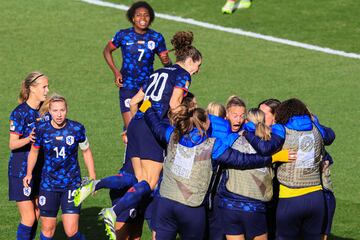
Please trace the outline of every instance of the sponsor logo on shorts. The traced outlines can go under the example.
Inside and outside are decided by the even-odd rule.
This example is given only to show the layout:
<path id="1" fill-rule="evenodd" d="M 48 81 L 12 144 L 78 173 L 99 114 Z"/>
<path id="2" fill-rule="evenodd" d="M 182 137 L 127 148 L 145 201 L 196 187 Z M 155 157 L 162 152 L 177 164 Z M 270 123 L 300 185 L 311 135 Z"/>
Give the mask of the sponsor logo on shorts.
<path id="1" fill-rule="evenodd" d="M 147 45 L 148 49 L 153 50 L 155 49 L 155 42 L 153 41 L 149 41 Z"/>
<path id="2" fill-rule="evenodd" d="M 125 107 L 130 108 L 130 104 L 131 98 L 127 98 L 129 99 L 125 99 L 124 103 L 125 105 Z"/>
<path id="3" fill-rule="evenodd" d="M 46 197 L 44 196 L 40 196 L 39 199 L 39 204 L 40 206 L 44 206 L 46 203 Z"/>
<path id="4" fill-rule="evenodd" d="M 74 137 L 72 136 L 67 136 L 66 139 L 66 144 L 70 146 L 74 143 Z"/>
<path id="5" fill-rule="evenodd" d="M 24 187 L 23 190 L 23 194 L 28 197 L 30 196 L 31 192 L 31 187 Z"/>

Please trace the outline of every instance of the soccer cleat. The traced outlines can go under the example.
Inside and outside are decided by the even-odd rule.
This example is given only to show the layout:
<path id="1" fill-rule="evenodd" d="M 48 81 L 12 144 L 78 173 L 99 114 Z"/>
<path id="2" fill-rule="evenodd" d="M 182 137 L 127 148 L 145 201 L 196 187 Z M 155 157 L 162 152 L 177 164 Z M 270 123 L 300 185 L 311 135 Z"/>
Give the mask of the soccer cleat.
<path id="1" fill-rule="evenodd" d="M 238 3 L 237 8 L 240 9 L 246 9 L 251 7 L 251 1 L 249 0 L 242 0 Z"/>
<path id="2" fill-rule="evenodd" d="M 80 205 L 90 194 L 94 192 L 95 188 L 95 185 L 94 180 L 86 178 L 83 179 L 81 186 L 77 189 L 75 190 L 74 197 L 74 204 L 76 207 Z"/>
<path id="3" fill-rule="evenodd" d="M 99 213 L 101 220 L 102 218 L 105 224 L 105 229 L 106 233 L 109 237 L 109 240 L 116 240 L 115 225 L 116 219 L 116 215 L 112 208 L 105 208 L 100 211 L 102 212 Z"/>
<path id="4" fill-rule="evenodd" d="M 235 2 L 233 1 L 227 1 L 225 5 L 222 8 L 222 13 L 227 14 L 232 14 L 233 10 L 234 10 Z"/>

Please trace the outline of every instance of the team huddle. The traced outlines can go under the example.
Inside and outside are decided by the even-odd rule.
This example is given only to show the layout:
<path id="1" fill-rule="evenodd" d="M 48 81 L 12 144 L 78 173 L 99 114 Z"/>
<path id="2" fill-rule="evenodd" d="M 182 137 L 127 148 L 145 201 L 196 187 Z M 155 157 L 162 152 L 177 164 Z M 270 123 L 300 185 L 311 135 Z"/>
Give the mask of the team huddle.
<path id="1" fill-rule="evenodd" d="M 58 211 L 61 206 L 64 231 L 69 240 L 85 239 L 85 235 L 79 232 L 79 219 L 82 201 L 101 189 L 110 189 L 111 207 L 105 208 L 99 213 L 105 224 L 106 232 L 110 239 L 141 239 L 144 220 L 148 223 L 153 239 L 166 240 L 179 238 L 184 240 L 221 239 L 326 239 L 330 233 L 335 204 L 330 177 L 331 157 L 324 148 L 335 140 L 335 134 L 332 129 L 322 125 L 301 100 L 293 98 L 283 101 L 271 98 L 263 101 L 255 108 L 248 109 L 244 101 L 238 96 L 230 96 L 224 105 L 212 102 L 204 109 L 198 106 L 195 95 L 188 91 L 194 75 L 198 73 L 203 59 L 199 50 L 192 45 L 193 32 L 178 31 L 171 40 L 172 50 L 167 50 L 164 37 L 159 33 L 149 28 L 155 17 L 154 11 L 148 3 L 140 1 L 133 4 L 127 12 L 127 17 L 133 27 L 118 31 L 105 47 L 103 53 L 106 62 L 114 74 L 114 81 L 119 90 L 120 110 L 124 124 L 122 139 L 125 145 L 124 164 L 116 175 L 96 180 L 94 161 L 84 126 L 67 118 L 68 103 L 64 97 L 56 94 L 49 95 L 49 80 L 42 72 L 32 72 L 23 80 L 19 98 L 19 104 L 10 115 L 9 200 L 16 201 L 21 218 L 17 231 L 17 239 L 26 240 L 35 239 L 39 218 L 41 222 L 40 240 L 53 239 L 56 228 Z M 81 179 L 78 157 L 80 147 L 88 173 L 88 178 Z M 120 71 L 114 62 L 112 53 L 119 48 L 122 53 L 122 66 Z M 154 55 L 158 55 L 164 67 L 153 71 Z M 174 52 L 176 59 L 174 65 L 169 57 L 169 51 Z"/>

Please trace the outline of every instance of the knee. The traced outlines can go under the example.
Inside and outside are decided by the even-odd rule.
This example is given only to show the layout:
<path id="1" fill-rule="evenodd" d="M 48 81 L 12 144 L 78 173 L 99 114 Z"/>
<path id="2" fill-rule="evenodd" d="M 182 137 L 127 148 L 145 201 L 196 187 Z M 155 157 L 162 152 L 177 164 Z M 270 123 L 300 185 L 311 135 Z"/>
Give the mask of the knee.
<path id="1" fill-rule="evenodd" d="M 74 236 L 78 231 L 78 226 L 76 224 L 72 224 L 74 225 L 71 225 L 64 227 L 64 230 L 67 237 L 70 238 Z"/>
<path id="2" fill-rule="evenodd" d="M 34 212 L 30 212 L 30 211 L 26 213 L 21 215 L 21 221 L 24 225 L 28 226 L 32 226 L 34 224 L 36 217 Z"/>
<path id="3" fill-rule="evenodd" d="M 41 231 L 44 236 L 48 238 L 49 238 L 53 237 L 55 232 L 55 227 L 56 229 L 55 225 L 51 225 L 43 224 L 42 225 Z"/>
<path id="4" fill-rule="evenodd" d="M 64 230 L 67 237 L 70 238 L 74 236 L 78 231 L 79 229 L 78 224 L 64 224 Z"/>

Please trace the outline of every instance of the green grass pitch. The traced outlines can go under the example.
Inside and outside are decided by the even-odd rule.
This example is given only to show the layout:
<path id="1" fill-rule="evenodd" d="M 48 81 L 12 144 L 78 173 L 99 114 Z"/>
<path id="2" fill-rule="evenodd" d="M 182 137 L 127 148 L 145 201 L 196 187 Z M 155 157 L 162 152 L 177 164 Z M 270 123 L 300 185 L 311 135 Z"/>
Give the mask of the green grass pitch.
<path id="1" fill-rule="evenodd" d="M 65 95 L 69 101 L 69 118 L 79 121 L 85 125 L 93 152 L 98 178 L 115 173 L 121 165 L 123 158 L 123 147 L 120 141 L 121 125 L 117 90 L 113 82 L 113 76 L 102 57 L 102 51 L 107 42 L 118 29 L 130 27 L 123 11 L 90 5 L 76 0 L 36 0 L 32 1 L 10 0 L 0 0 L 0 87 L 1 91 L 0 98 L 0 177 L 3 181 L 0 190 L 0 239 L 14 239 L 19 218 L 15 203 L 8 201 L 7 165 L 9 156 L 8 141 L 8 116 L 16 104 L 21 81 L 29 71 L 38 70 L 45 72 L 49 77 L 51 91 Z M 358 169 L 360 168 L 359 129 L 357 122 L 360 118 L 359 102 L 360 80 L 360 60 L 341 57 L 278 44 L 156 18 L 152 28 L 164 34 L 169 49 L 171 36 L 178 30 L 192 30 L 195 35 L 195 44 L 203 53 L 203 63 L 200 74 L 194 76 L 191 91 L 195 93 L 201 106 L 205 107 L 209 101 L 225 102 L 229 95 L 236 94 L 245 99 L 249 107 L 255 106 L 263 99 L 273 97 L 283 100 L 292 97 L 301 98 L 319 118 L 322 123 L 333 128 L 338 137 L 328 149 L 335 161 L 332 178 L 334 183 L 337 206 L 333 227 L 333 239 L 360 239 L 360 198 Z M 222 15 L 220 10 L 225 1 L 221 0 L 180 1 L 176 0 L 149 0 L 156 11 L 226 26 L 350 52 L 360 53 L 358 13 L 360 9 L 358 0 L 274 1 L 254 0 L 252 8 L 229 15 Z M 103 223 L 96 218 L 101 208 L 111 205 L 106 190 L 84 202 L 81 217 L 80 229 L 88 239 L 105 239 Z M 64 239 L 63 229 L 59 223 L 56 239 Z M 130 0 L 112 1 L 130 6 Z M 145 226 L 144 239 L 149 239 L 149 232 Z M 83 168 L 83 159 L 79 158 Z M 157 60 L 156 67 L 160 66 Z"/>

